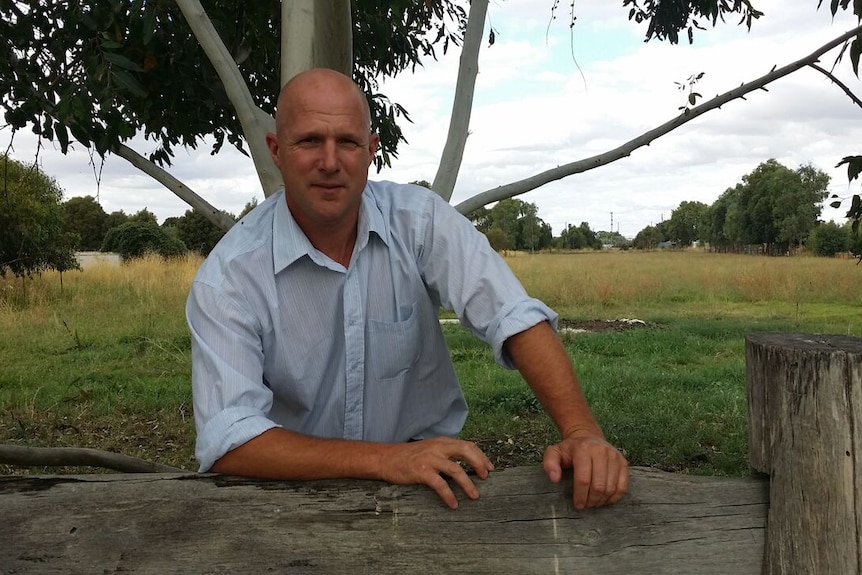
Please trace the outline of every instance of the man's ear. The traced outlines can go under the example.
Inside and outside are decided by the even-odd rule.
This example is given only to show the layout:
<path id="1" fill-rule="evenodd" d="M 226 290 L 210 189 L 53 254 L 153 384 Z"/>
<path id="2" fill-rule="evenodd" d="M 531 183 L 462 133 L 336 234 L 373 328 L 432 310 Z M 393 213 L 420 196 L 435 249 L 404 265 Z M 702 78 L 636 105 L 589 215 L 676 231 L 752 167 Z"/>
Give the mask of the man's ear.
<path id="1" fill-rule="evenodd" d="M 272 159 L 276 166 L 280 168 L 280 160 L 278 154 L 279 147 L 278 143 L 277 134 L 270 132 L 266 136 L 266 142 Z"/>
<path id="2" fill-rule="evenodd" d="M 369 140 L 369 167 L 373 161 L 374 156 L 379 146 L 379 135 L 375 133 L 371 133 Z"/>

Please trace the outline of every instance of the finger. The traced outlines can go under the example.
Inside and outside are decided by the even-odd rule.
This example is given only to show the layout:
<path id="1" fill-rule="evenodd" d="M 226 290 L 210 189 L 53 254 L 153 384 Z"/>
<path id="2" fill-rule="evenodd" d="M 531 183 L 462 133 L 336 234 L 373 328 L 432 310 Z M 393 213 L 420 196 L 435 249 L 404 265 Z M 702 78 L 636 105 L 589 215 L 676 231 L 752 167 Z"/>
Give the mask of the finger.
<path id="1" fill-rule="evenodd" d="M 458 502 L 454 493 L 445 479 L 440 474 L 433 474 L 425 483 L 438 494 L 440 498 L 449 508 L 454 510 L 458 508 Z"/>
<path id="2" fill-rule="evenodd" d="M 441 471 L 451 478 L 464 492 L 471 499 L 479 499 L 479 490 L 460 465 L 453 461 L 448 461 Z"/>
<path id="3" fill-rule="evenodd" d="M 553 483 L 558 483 L 562 476 L 562 471 L 561 456 L 559 448 L 556 446 L 549 446 L 545 451 L 543 457 L 543 468 L 550 481 Z"/>
<path id="4" fill-rule="evenodd" d="M 469 442 L 463 442 L 462 451 L 451 455 L 451 457 L 462 460 L 472 468 L 481 479 L 486 479 L 490 471 L 494 470 L 493 463 L 475 443 Z"/>
<path id="5" fill-rule="evenodd" d="M 608 462 L 605 454 L 589 457 L 591 464 L 591 475 L 589 485 L 589 493 L 586 505 L 590 509 L 601 505 L 606 496 L 608 468 Z"/>
<path id="6" fill-rule="evenodd" d="M 590 492 L 590 487 L 592 476 L 592 460 L 588 457 L 582 457 L 574 464 L 574 483 L 573 488 L 574 490 L 573 499 L 575 507 L 580 510 L 585 508 L 588 504 Z"/>
<path id="7" fill-rule="evenodd" d="M 616 503 L 621 500 L 627 491 L 629 482 L 629 470 L 627 461 L 624 458 L 618 474 L 618 480 L 616 492 L 609 498 L 609 503 Z"/>
<path id="8" fill-rule="evenodd" d="M 594 507 L 600 507 L 608 503 L 611 495 L 615 493 L 618 479 L 619 464 L 617 460 L 615 452 L 606 452 L 596 458 L 593 469 L 593 480 L 591 486 L 591 495 L 594 499 L 591 506 Z"/>

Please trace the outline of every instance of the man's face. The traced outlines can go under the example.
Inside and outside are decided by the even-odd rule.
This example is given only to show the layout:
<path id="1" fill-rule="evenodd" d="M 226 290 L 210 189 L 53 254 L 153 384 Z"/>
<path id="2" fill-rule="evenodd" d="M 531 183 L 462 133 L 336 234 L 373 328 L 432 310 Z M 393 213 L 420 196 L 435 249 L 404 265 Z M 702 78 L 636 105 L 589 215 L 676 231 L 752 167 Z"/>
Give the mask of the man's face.
<path id="1" fill-rule="evenodd" d="M 283 117 L 279 117 L 278 133 L 267 137 L 271 154 L 283 177 L 288 205 L 295 220 L 307 233 L 342 226 L 354 226 L 357 220 L 360 198 L 367 181 L 368 170 L 378 143 L 378 137 L 369 133 L 368 120 L 360 99 L 362 95 L 345 80 L 325 76 L 302 81 L 290 91 L 290 98 L 279 103 L 286 108 Z"/>

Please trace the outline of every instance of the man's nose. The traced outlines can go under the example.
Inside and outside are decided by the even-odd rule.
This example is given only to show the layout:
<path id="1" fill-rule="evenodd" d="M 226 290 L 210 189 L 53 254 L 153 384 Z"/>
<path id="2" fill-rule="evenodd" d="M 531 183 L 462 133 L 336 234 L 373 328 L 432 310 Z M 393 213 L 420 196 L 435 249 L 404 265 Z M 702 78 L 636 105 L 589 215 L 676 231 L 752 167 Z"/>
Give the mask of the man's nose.
<path id="1" fill-rule="evenodd" d="M 339 163 L 337 143 L 334 140 L 326 139 L 320 149 L 320 169 L 327 172 L 333 172 L 338 170 Z"/>

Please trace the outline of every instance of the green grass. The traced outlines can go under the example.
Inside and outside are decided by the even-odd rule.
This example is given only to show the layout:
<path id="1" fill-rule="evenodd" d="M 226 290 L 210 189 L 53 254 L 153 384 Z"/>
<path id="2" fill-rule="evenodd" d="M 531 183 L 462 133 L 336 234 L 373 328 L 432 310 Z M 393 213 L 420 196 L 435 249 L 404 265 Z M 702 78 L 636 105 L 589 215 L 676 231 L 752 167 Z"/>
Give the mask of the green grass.
<path id="1" fill-rule="evenodd" d="M 647 328 L 562 336 L 588 399 L 608 438 L 635 464 L 699 474 L 740 475 L 748 472 L 744 362 L 744 335 L 760 330 L 862 335 L 862 269 L 849 262 L 803 258 L 767 258 L 674 254 L 589 254 L 519 257 L 508 261 L 531 293 L 553 304 L 563 317 L 574 319 L 638 318 L 648 322 Z M 191 260 L 167 265 L 153 260 L 117 269 L 65 274 L 62 292 L 56 275 L 47 274 L 24 284 L 19 280 L 0 280 L 0 443 L 40 446 L 81 446 L 112 450 L 192 470 L 194 433 L 190 384 L 190 343 L 183 310 L 188 284 L 199 262 Z M 556 431 L 518 374 L 495 365 L 491 351 L 462 327 L 446 324 L 444 331 L 471 410 L 462 436 L 477 441 L 499 466 L 539 463 L 544 446 L 556 440 Z M 0 474 L 28 472 L 0 465 Z M 31 469 L 35 472 L 82 471 L 78 469 Z"/>

